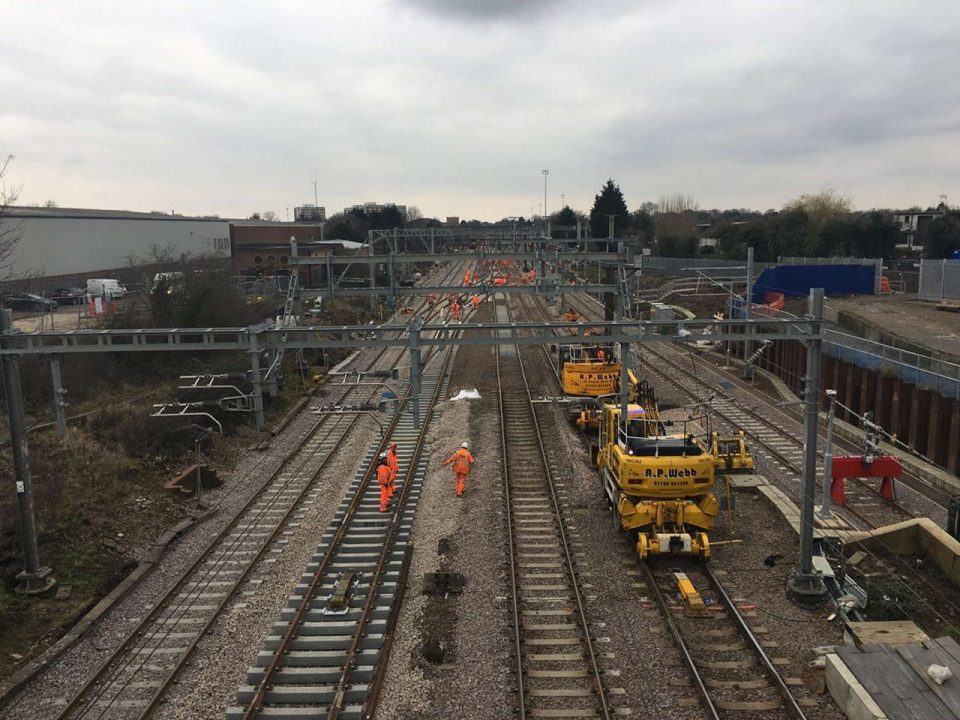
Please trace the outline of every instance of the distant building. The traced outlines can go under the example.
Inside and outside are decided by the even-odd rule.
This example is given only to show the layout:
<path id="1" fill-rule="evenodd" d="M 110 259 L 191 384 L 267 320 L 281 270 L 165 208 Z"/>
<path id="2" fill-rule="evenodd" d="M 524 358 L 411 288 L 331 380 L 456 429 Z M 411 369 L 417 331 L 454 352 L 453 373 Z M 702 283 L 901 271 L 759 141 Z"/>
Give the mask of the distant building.
<path id="1" fill-rule="evenodd" d="M 325 207 L 311 204 L 306 204 L 302 206 L 294 208 L 294 222 L 303 223 L 321 223 L 326 221 L 326 214 Z"/>
<path id="2" fill-rule="evenodd" d="M 230 224 L 231 255 L 234 275 L 250 278 L 281 277 L 292 275 L 294 265 L 290 260 L 291 250 L 290 237 L 297 239 L 297 256 L 302 257 L 320 257 L 330 254 L 336 255 L 356 253 L 362 247 L 356 243 L 340 240 L 321 241 L 321 230 L 316 224 L 268 223 L 249 221 L 237 221 Z M 299 279 L 301 286 L 309 287 L 321 285 L 326 282 L 326 268 L 323 264 L 299 267 Z"/>
<path id="3" fill-rule="evenodd" d="M 396 209 L 405 220 L 407 213 L 407 209 L 405 205 L 398 205 L 390 203 L 379 204 L 375 202 L 367 202 L 365 203 L 351 206 L 344 209 L 345 215 L 354 212 L 365 214 L 375 214 L 391 208 Z"/>
<path id="4" fill-rule="evenodd" d="M 941 213 L 934 211 L 899 211 L 894 213 L 894 221 L 898 223 L 903 237 L 902 243 L 898 243 L 898 247 L 903 249 L 922 250 L 923 241 L 922 239 L 930 222 Z"/>
<path id="5" fill-rule="evenodd" d="M 455 216 L 446 216 L 445 227 L 458 227 L 460 223 L 459 217 Z"/>
<path id="6" fill-rule="evenodd" d="M 89 277 L 113 277 L 134 285 L 143 280 L 137 267 L 152 264 L 160 253 L 178 261 L 189 257 L 230 258 L 230 239 L 229 220 L 212 217 L 193 217 L 156 213 L 68 208 L 13 207 L 0 223 L 0 229 L 19 228 L 21 239 L 10 259 L 12 274 L 17 277 L 31 277 L 30 285 L 38 287 L 81 286 Z"/>
<path id="7" fill-rule="evenodd" d="M 289 258 L 291 250 L 290 238 L 295 237 L 298 244 L 298 254 L 306 256 L 312 254 L 305 249 L 320 240 L 320 228 L 312 224 L 246 222 L 238 221 L 230 225 L 230 242 L 234 273 L 238 275 L 253 277 L 289 275 L 291 271 L 291 264 Z"/>

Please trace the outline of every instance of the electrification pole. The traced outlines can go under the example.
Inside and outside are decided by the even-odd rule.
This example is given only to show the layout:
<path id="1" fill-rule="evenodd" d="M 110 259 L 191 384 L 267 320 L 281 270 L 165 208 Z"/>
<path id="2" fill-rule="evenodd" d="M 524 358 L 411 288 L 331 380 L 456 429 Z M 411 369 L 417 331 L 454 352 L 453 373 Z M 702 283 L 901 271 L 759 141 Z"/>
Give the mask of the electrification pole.
<path id="1" fill-rule="evenodd" d="M 807 356 L 805 386 L 805 421 L 804 470 L 800 528 L 800 564 L 787 581 L 788 591 L 802 604 L 818 604 L 827 593 L 822 577 L 813 571 L 814 510 L 817 457 L 819 389 L 820 383 L 824 292 L 822 288 L 810 289 L 808 304 L 808 323 Z"/>
<path id="2" fill-rule="evenodd" d="M 59 357 L 53 356 L 50 362 L 54 402 L 56 414 L 57 435 L 62 438 L 66 435 L 67 427 L 66 408 L 67 404 L 64 399 L 66 392 L 62 386 L 60 363 Z"/>
<path id="3" fill-rule="evenodd" d="M 18 360 L 14 355 L 2 357 L 4 389 L 9 422 L 14 468 L 19 524 L 25 569 L 16 576 L 17 584 L 15 591 L 19 594 L 34 595 L 42 593 L 51 588 L 57 582 L 51 575 L 51 569 L 40 565 L 40 561 L 32 494 L 32 484 Z M 9 335 L 13 329 L 11 310 L 3 309 L 0 313 L 0 334 Z"/>
<path id="4" fill-rule="evenodd" d="M 824 391 L 829 400 L 823 467 L 823 474 L 821 508 L 818 516 L 823 519 L 832 519 L 830 486 L 832 482 L 832 455 L 833 431 L 837 391 L 832 389 Z"/>
<path id="5" fill-rule="evenodd" d="M 744 312 L 744 319 L 749 320 L 751 316 L 752 293 L 752 289 L 754 270 L 754 250 L 752 246 L 747 249 L 746 284 Z M 750 358 L 752 351 L 752 343 L 749 338 L 752 333 L 752 326 L 748 325 L 743 329 L 746 335 L 746 339 L 744 345 L 744 357 L 743 378 L 749 380 L 754 379 L 754 370 Z"/>
<path id="6" fill-rule="evenodd" d="M 544 195 L 543 212 L 545 224 L 545 230 L 546 228 L 546 219 L 548 215 L 547 206 L 547 179 L 550 171 L 545 168 L 542 172 L 544 180 Z"/>
<path id="7" fill-rule="evenodd" d="M 257 333 L 256 328 L 250 327 L 250 346 L 251 378 L 253 393 L 253 407 L 257 432 L 264 430 L 264 422 L 262 388 L 262 381 L 260 361 L 260 354 L 259 339 Z"/>
<path id="8" fill-rule="evenodd" d="M 420 331 L 423 323 L 418 317 L 411 323 L 409 331 L 409 341 L 410 363 L 411 401 L 413 413 L 414 428 L 419 430 L 421 426 L 420 403 L 421 379 L 421 356 Z"/>

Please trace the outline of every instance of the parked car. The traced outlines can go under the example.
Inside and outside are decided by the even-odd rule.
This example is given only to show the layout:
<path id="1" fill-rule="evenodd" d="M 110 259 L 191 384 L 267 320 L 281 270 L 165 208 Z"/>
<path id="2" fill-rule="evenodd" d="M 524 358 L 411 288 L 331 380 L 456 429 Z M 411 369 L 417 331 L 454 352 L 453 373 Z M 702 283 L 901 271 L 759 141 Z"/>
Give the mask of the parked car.
<path id="1" fill-rule="evenodd" d="M 57 288 L 50 292 L 46 293 L 46 295 L 56 301 L 59 305 L 74 304 L 79 304 L 83 302 L 86 293 L 84 289 L 80 288 Z"/>
<path id="2" fill-rule="evenodd" d="M 57 303 L 55 300 L 31 293 L 14 293 L 2 297 L 3 306 L 13 310 L 32 310 L 50 312 L 56 309 Z"/>
<path id="3" fill-rule="evenodd" d="M 102 297 L 109 300 L 123 297 L 127 293 L 126 289 L 117 279 L 87 279 L 87 293 L 94 297 Z"/>

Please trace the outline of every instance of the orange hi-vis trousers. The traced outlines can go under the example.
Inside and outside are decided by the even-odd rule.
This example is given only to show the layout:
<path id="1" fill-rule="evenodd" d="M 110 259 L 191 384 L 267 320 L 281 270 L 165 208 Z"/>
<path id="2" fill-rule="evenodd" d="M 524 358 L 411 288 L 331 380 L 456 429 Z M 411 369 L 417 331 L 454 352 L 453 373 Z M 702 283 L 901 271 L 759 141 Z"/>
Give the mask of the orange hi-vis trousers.
<path id="1" fill-rule="evenodd" d="M 377 477 L 380 487 L 380 503 L 379 508 L 380 512 L 386 512 L 390 496 L 390 480 L 391 472 L 390 467 L 384 464 L 377 467 Z"/>

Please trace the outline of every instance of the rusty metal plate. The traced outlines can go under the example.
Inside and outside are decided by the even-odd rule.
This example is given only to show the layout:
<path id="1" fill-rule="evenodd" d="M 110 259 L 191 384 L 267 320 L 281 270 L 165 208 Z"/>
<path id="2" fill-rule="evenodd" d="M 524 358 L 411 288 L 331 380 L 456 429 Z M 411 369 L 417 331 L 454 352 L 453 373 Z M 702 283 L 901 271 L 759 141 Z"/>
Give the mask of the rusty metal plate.
<path id="1" fill-rule="evenodd" d="M 760 712 L 780 709 L 782 705 L 779 699 L 763 701 L 740 701 L 714 700 L 714 705 L 719 709 L 731 711 L 748 712 Z"/>
<path id="2" fill-rule="evenodd" d="M 752 657 L 747 659 L 731 661 L 717 661 L 697 660 L 697 665 L 703 668 L 720 670 L 725 669 L 747 669 L 757 665 Z"/>
<path id="3" fill-rule="evenodd" d="M 766 679 L 748 680 L 721 680 L 705 678 L 704 683 L 708 688 L 725 689 L 761 689 L 770 687 L 769 683 Z"/>

